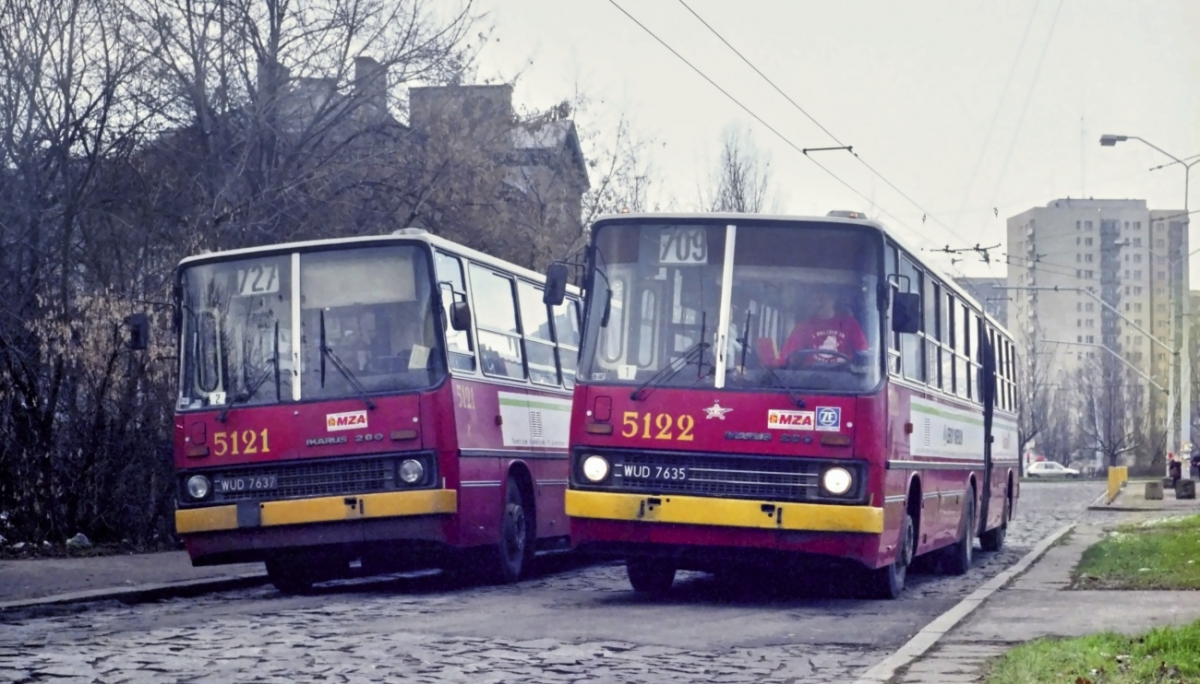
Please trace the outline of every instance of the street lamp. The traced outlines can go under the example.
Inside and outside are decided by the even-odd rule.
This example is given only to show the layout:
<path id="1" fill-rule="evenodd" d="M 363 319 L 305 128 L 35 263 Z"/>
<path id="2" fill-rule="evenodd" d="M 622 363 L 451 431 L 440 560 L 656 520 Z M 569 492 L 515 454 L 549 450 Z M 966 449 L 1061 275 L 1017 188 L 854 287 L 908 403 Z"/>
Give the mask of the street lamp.
<path id="1" fill-rule="evenodd" d="M 1191 407 L 1191 376 L 1190 341 L 1189 327 L 1186 323 L 1189 306 L 1189 297 L 1186 290 L 1181 297 L 1182 339 L 1180 346 L 1183 352 L 1178 367 L 1181 401 L 1181 441 L 1191 441 L 1192 424 Z M 1111 134 L 1103 134 L 1100 139 L 1101 146 L 1115 146 L 1119 141 L 1136 140 L 1172 159 L 1172 163 L 1163 166 L 1178 164 L 1184 168 L 1184 198 L 1183 215 L 1185 235 L 1188 235 L 1190 244 L 1189 194 L 1190 168 L 1200 162 L 1200 157 L 1189 161 L 1175 156 L 1141 137 Z M 1171 319 L 1173 324 L 1176 314 L 1172 306 Z M 1169 409 L 1169 414 L 1173 416 L 1174 408 L 1173 402 Z M 1172 338 L 1173 346 L 1176 341 Z M 1176 287 L 1173 283 L 1172 290 Z"/>

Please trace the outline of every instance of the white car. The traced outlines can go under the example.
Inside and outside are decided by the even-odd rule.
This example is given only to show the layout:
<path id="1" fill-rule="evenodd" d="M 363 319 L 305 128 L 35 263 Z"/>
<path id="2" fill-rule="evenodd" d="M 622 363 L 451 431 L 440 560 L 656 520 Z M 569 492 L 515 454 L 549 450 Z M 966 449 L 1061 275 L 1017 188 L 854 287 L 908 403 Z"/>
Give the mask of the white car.
<path id="1" fill-rule="evenodd" d="M 1027 477 L 1047 478 L 1058 477 L 1064 477 L 1077 478 L 1081 475 L 1078 470 L 1066 467 L 1056 462 L 1046 461 L 1043 461 L 1030 464 L 1025 473 Z"/>

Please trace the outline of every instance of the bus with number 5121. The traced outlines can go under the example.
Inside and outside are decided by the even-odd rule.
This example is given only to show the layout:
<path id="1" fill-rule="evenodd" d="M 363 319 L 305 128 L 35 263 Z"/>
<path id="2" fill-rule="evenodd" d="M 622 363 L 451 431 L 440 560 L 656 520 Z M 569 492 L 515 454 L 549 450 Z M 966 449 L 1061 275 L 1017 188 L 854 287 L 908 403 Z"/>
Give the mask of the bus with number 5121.
<path id="1" fill-rule="evenodd" d="M 543 276 L 417 229 L 405 229 L 386 236 L 324 240 L 211 253 L 182 260 L 175 283 L 176 327 L 181 349 L 174 440 L 178 495 L 176 526 L 195 565 L 262 561 L 280 591 L 304 592 L 317 582 L 357 573 L 378 573 L 438 565 L 501 583 L 521 577 L 535 552 L 569 548 L 564 508 L 569 415 L 580 336 L 579 302 L 573 289 L 553 307 L 544 304 Z"/>

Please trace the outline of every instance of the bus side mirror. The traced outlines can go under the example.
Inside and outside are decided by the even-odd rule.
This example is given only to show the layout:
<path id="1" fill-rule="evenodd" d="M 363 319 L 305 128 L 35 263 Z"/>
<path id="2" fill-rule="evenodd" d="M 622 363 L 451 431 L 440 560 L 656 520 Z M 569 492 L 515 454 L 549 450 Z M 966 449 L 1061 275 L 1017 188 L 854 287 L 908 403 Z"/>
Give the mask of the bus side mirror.
<path id="1" fill-rule="evenodd" d="M 128 344 L 130 349 L 139 351 L 148 349 L 150 338 L 150 333 L 148 317 L 144 312 L 130 315 L 126 320 L 129 330 Z"/>
<path id="2" fill-rule="evenodd" d="M 893 294 L 892 303 L 892 331 L 900 333 L 915 333 L 919 331 L 921 318 L 921 299 L 918 293 L 902 293 L 898 292 Z"/>
<path id="3" fill-rule="evenodd" d="M 567 264 L 559 263 L 553 263 L 547 268 L 546 279 L 543 301 L 546 305 L 557 306 L 562 304 L 565 298 L 567 283 L 569 274 Z"/>
<path id="4" fill-rule="evenodd" d="M 467 302 L 462 301 L 452 303 L 451 308 L 450 322 L 453 329 L 457 331 L 467 331 L 470 327 L 471 315 L 470 308 Z"/>

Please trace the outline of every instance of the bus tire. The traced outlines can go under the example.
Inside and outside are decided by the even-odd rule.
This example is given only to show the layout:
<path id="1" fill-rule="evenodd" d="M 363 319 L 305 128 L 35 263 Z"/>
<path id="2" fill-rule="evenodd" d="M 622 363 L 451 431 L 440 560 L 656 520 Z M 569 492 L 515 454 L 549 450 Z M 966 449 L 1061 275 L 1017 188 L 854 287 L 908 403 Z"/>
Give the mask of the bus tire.
<path id="1" fill-rule="evenodd" d="M 873 598 L 892 600 L 899 598 L 905 586 L 907 570 L 912 561 L 915 544 L 914 525 L 911 515 L 906 511 L 902 525 L 898 550 L 894 562 L 887 566 L 869 571 L 867 577 L 867 588 L 869 596 Z"/>
<path id="2" fill-rule="evenodd" d="M 487 550 L 483 564 L 484 580 L 493 584 L 508 584 L 518 581 L 525 574 L 533 555 L 533 529 L 531 516 L 517 478 L 510 475 L 506 481 L 504 506 L 501 519 L 500 539 L 495 546 Z"/>
<path id="3" fill-rule="evenodd" d="M 976 525 L 975 514 L 975 495 L 973 489 L 968 489 L 963 513 L 960 524 L 960 534 L 958 540 L 944 551 L 942 566 L 947 575 L 963 575 L 971 568 L 973 557 Z"/>
<path id="4" fill-rule="evenodd" d="M 302 595 L 311 593 L 315 579 L 314 573 L 298 559 L 282 557 L 274 557 L 266 560 L 265 564 L 269 581 L 282 593 L 292 595 Z"/>
<path id="5" fill-rule="evenodd" d="M 677 569 L 674 564 L 665 559 L 650 557 L 636 557 L 628 559 L 626 564 L 627 574 L 631 585 L 635 592 L 649 594 L 663 594 L 669 591 L 674 581 Z"/>
<path id="6" fill-rule="evenodd" d="M 981 546 L 985 551 L 994 552 L 1002 550 L 1006 539 L 1007 523 L 1011 517 L 1012 501 L 1011 494 L 1007 492 L 1005 500 L 1004 514 L 1003 519 L 1000 525 L 990 530 L 986 530 L 980 537 Z"/>

